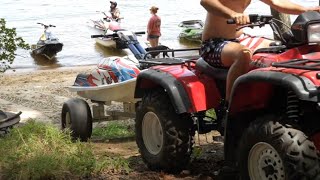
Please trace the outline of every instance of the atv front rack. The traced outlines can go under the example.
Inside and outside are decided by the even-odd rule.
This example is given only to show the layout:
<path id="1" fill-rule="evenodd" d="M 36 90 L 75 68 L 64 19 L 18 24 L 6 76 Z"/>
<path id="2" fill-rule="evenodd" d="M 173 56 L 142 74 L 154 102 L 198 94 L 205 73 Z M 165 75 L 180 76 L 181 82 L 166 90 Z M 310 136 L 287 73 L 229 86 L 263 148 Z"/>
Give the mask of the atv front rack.
<path id="1" fill-rule="evenodd" d="M 302 59 L 295 59 L 291 60 L 283 62 L 272 63 L 272 65 L 270 66 L 277 67 L 290 68 L 297 69 L 308 70 L 312 70 L 316 71 L 320 70 L 320 59 L 316 60 Z"/>
<path id="2" fill-rule="evenodd" d="M 144 56 L 143 60 L 139 60 L 140 68 L 143 69 L 149 68 L 149 67 L 157 65 L 183 65 L 187 63 L 189 67 L 191 65 L 189 64 L 199 59 L 200 55 L 180 56 L 175 56 L 176 54 L 175 55 L 176 52 L 195 51 L 200 51 L 200 49 L 198 48 L 188 48 L 186 49 L 174 49 L 160 50 L 156 50 L 148 51 Z M 163 53 L 163 58 L 150 58 L 150 56 L 154 53 L 160 55 L 160 53 Z M 171 53 L 171 57 L 167 54 L 170 53 Z"/>
<path id="3" fill-rule="evenodd" d="M 145 69 L 156 65 L 184 65 L 187 63 L 189 68 L 190 64 L 190 63 L 195 62 L 201 56 L 184 56 L 182 57 L 164 58 L 156 58 L 148 60 L 141 60 L 139 61 L 140 67 L 141 69 Z"/>
<path id="4" fill-rule="evenodd" d="M 155 50 L 149 51 L 144 55 L 143 59 L 146 60 L 154 53 L 158 53 L 158 54 L 162 53 L 164 58 L 165 58 L 165 54 L 167 54 L 171 52 L 171 57 L 175 57 L 175 53 L 178 52 L 193 51 L 199 51 L 199 55 L 200 53 L 200 48 L 187 48 L 183 49 L 175 49 L 159 50 Z M 187 56 L 182 56 L 185 57 Z"/>

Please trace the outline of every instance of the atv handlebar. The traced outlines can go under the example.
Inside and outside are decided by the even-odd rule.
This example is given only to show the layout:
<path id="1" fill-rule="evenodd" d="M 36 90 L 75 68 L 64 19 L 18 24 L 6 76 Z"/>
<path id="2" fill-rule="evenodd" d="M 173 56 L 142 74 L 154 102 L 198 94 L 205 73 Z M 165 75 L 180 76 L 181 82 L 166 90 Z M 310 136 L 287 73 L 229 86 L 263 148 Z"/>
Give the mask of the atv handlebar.
<path id="1" fill-rule="evenodd" d="M 252 28 L 258 26 L 258 27 L 262 27 L 267 24 L 268 24 L 272 25 L 273 21 L 273 16 L 269 15 L 261 15 L 255 14 L 251 14 L 249 15 L 250 21 L 248 24 L 238 26 L 236 30 L 238 31 L 239 30 L 243 28 L 248 27 Z M 236 21 L 233 19 L 228 19 L 227 22 L 227 24 L 236 24 Z"/>
<path id="2" fill-rule="evenodd" d="M 233 19 L 227 19 L 227 24 L 236 24 L 236 21 Z"/>
<path id="3" fill-rule="evenodd" d="M 251 14 L 249 15 L 250 23 L 251 25 L 255 25 L 268 24 L 273 18 L 273 16 L 271 15 L 261 15 L 255 14 Z M 236 24 L 236 23 L 235 19 L 228 19 L 227 22 L 227 24 Z"/>
<path id="4" fill-rule="evenodd" d="M 238 31 L 239 30 L 246 27 L 250 27 L 251 28 L 256 27 L 260 27 L 260 28 L 266 25 L 267 23 L 271 27 L 275 35 L 281 40 L 282 44 L 286 44 L 291 40 L 284 36 L 286 36 L 286 32 L 282 32 L 284 31 L 278 26 L 278 23 L 282 24 L 286 26 L 289 30 L 290 33 L 291 31 L 291 30 L 289 26 L 288 26 L 283 22 L 272 17 L 274 16 L 271 15 L 265 15 L 251 14 L 249 15 L 250 21 L 248 24 L 242 25 L 237 26 L 236 30 Z M 227 19 L 227 24 L 234 24 L 237 22 L 233 19 Z"/>

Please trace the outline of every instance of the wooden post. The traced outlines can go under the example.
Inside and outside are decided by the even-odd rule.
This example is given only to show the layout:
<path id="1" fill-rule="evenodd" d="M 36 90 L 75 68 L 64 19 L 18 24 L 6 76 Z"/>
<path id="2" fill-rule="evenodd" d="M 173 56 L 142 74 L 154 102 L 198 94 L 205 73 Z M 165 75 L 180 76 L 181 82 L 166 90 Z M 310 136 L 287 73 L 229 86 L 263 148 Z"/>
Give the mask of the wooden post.
<path id="1" fill-rule="evenodd" d="M 288 26 L 289 26 L 290 28 L 291 24 L 290 16 L 287 14 L 280 13 L 272 8 L 271 9 L 271 13 L 274 18 L 279 20 L 283 22 Z M 280 28 L 281 32 L 285 32 L 289 30 L 285 25 L 281 23 L 276 21 L 276 23 Z M 274 35 L 275 40 L 279 40 L 277 36 Z"/>

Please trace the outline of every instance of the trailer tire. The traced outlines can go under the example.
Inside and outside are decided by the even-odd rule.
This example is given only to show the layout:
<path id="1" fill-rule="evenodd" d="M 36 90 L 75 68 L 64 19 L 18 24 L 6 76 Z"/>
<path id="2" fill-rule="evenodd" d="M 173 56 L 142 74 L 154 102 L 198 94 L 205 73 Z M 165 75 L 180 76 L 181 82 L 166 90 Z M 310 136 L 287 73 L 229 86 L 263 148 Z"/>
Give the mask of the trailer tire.
<path id="1" fill-rule="evenodd" d="M 79 141 L 86 141 L 91 137 L 92 131 L 92 117 L 90 108 L 87 102 L 81 99 L 77 98 L 72 98 L 67 101 L 63 104 L 61 118 L 61 125 L 62 129 L 70 128 L 72 137 L 74 140 L 79 139 L 81 140 Z"/>
<path id="2" fill-rule="evenodd" d="M 191 119 L 184 118 L 176 113 L 167 94 L 162 90 L 157 90 L 155 91 L 149 92 L 143 97 L 141 102 L 137 103 L 136 116 L 135 123 L 136 141 L 143 160 L 151 170 L 163 170 L 167 172 L 180 172 L 189 162 L 192 151 L 194 131 L 192 131 L 192 123 Z"/>
<path id="3" fill-rule="evenodd" d="M 238 160 L 241 179 L 273 179 L 298 180 L 302 179 L 307 180 L 320 180 L 320 172 L 319 157 L 317 153 L 317 150 L 313 144 L 302 131 L 295 129 L 288 125 L 284 125 L 277 121 L 274 121 L 270 118 L 253 121 L 243 135 L 240 142 L 238 154 Z"/>

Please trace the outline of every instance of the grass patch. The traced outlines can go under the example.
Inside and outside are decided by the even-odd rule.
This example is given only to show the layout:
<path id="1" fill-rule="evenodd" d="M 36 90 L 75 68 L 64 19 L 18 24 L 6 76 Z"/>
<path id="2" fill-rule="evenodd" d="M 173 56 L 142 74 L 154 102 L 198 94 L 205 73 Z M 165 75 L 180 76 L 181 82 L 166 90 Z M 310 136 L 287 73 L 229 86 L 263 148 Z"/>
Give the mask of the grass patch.
<path id="1" fill-rule="evenodd" d="M 92 136 L 104 139 L 112 139 L 121 138 L 134 137 L 135 134 L 133 129 L 129 126 L 122 123 L 116 122 L 111 122 L 107 124 L 106 127 L 98 127 L 93 129 L 93 131 Z"/>
<path id="2" fill-rule="evenodd" d="M 217 118 L 216 114 L 215 109 L 212 108 L 212 109 L 207 110 L 205 114 L 205 116 L 206 116 L 213 119 L 217 119 Z"/>
<path id="3" fill-rule="evenodd" d="M 131 170 L 129 166 L 129 164 L 128 160 L 121 157 L 117 157 L 103 156 L 99 158 L 103 159 L 101 160 L 97 163 L 97 164 L 95 172 L 98 173 L 104 171 L 108 171 L 113 173 L 117 173 L 124 172 L 129 173 Z"/>
<path id="4" fill-rule="evenodd" d="M 128 164 L 127 160 L 120 157 L 95 157 L 91 147 L 90 143 L 73 142 L 71 139 L 70 133 L 63 133 L 54 126 L 41 123 L 37 123 L 34 121 L 29 121 L 22 127 L 13 129 L 10 133 L 3 138 L 0 139 L 0 179 L 68 179 L 71 177 L 88 177 L 94 173 L 98 173 L 110 169 L 116 169 L 118 172 L 123 170 L 128 171 Z M 110 166 L 115 163 L 118 166 Z"/>

